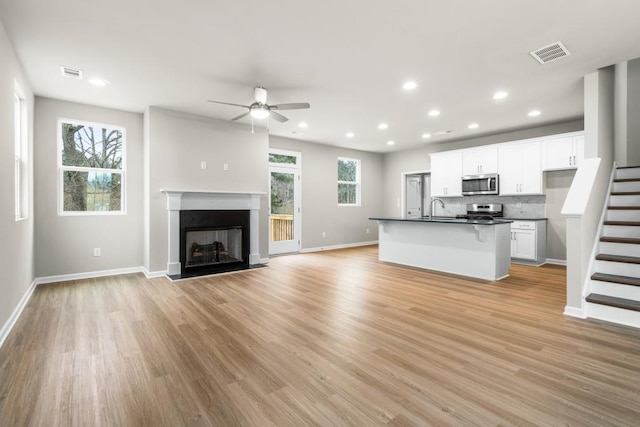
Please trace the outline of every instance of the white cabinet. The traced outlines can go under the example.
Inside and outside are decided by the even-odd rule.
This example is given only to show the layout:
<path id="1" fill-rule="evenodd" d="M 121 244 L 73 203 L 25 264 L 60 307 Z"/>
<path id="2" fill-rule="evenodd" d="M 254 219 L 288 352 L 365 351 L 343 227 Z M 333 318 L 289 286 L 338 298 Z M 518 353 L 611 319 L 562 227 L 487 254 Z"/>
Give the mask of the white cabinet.
<path id="1" fill-rule="evenodd" d="M 498 173 L 498 149 L 496 145 L 478 148 L 467 149 L 462 152 L 462 169 L 463 175 L 468 175 L 487 174 Z"/>
<path id="2" fill-rule="evenodd" d="M 542 264 L 546 262 L 546 221 L 524 221 L 518 220 L 511 223 L 511 256 L 515 262 L 519 262 L 531 264 Z"/>
<path id="3" fill-rule="evenodd" d="M 544 171 L 551 170 L 576 169 L 584 157 L 584 134 L 573 135 L 567 135 L 542 141 L 542 167 Z"/>
<path id="4" fill-rule="evenodd" d="M 498 146 L 498 160 L 500 180 L 500 195 L 542 194 L 542 176 L 540 156 L 540 141 L 533 141 L 531 142 L 509 143 Z"/>
<path id="5" fill-rule="evenodd" d="M 461 181 L 462 173 L 462 152 L 458 150 L 452 151 L 436 153 L 431 154 L 431 196 L 436 197 L 456 197 L 462 195 Z"/>

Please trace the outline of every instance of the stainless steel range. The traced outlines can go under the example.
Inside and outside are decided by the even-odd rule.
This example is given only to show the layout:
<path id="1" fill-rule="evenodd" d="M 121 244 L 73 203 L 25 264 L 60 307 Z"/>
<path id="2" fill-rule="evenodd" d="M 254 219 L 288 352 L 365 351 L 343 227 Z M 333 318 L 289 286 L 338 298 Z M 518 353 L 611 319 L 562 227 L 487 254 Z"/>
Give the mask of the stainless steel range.
<path id="1" fill-rule="evenodd" d="M 503 217 L 503 204 L 467 204 L 467 213 L 464 215 L 458 215 L 457 217 L 476 220 L 489 220 Z"/>

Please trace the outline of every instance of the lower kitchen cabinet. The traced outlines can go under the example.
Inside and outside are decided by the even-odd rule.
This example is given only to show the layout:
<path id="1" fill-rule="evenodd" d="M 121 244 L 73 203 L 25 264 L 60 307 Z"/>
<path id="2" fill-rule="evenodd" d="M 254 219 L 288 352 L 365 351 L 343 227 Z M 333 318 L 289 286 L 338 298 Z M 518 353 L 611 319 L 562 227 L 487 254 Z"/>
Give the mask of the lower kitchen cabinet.
<path id="1" fill-rule="evenodd" d="M 539 265 L 546 263 L 546 220 L 533 221 L 515 220 L 511 225 L 511 254 L 512 262 Z"/>

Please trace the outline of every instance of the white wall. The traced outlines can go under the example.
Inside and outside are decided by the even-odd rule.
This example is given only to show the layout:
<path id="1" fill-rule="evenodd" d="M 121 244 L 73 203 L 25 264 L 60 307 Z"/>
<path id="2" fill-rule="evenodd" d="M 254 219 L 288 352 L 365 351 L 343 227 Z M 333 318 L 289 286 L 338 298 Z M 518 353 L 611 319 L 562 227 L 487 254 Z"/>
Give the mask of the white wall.
<path id="1" fill-rule="evenodd" d="M 0 343 L 8 330 L 11 317 L 33 282 L 35 275 L 35 269 L 33 252 L 34 236 L 33 191 L 33 112 L 34 99 L 32 91 L 22 67 L 14 52 L 2 23 L 0 22 L 0 224 L 0 270 L 3 276 L 0 282 Z M 19 221 L 15 221 L 14 200 L 14 158 L 15 154 L 14 135 L 14 94 L 15 82 L 17 82 L 25 97 L 28 119 L 28 157 L 29 161 L 28 182 L 29 194 L 27 218 Z"/>
<path id="2" fill-rule="evenodd" d="M 547 224 L 547 236 L 546 255 L 548 259 L 566 261 L 566 250 L 567 240 L 566 221 L 561 211 L 570 188 L 576 172 L 575 170 L 562 170 L 545 172 L 545 192 L 546 196 L 545 215 L 548 219 Z"/>
<path id="3" fill-rule="evenodd" d="M 36 211 L 36 240 L 35 251 L 37 277 L 45 277 L 128 268 L 138 268 L 142 266 L 143 229 L 142 225 L 143 169 L 143 137 L 142 114 L 128 112 L 38 97 L 35 110 L 36 118 L 35 134 L 36 148 L 35 157 Z M 126 215 L 59 216 L 57 209 L 58 188 L 57 151 L 57 121 L 59 117 L 121 126 L 126 129 Z M 93 257 L 93 248 L 101 248 L 102 256 Z"/>
<path id="4" fill-rule="evenodd" d="M 263 192 L 260 219 L 260 256 L 265 259 L 268 255 L 268 218 L 266 194 L 268 190 L 268 136 L 265 130 L 257 128 L 253 134 L 249 126 L 185 114 L 151 106 L 145 113 L 146 130 L 144 151 L 148 170 L 145 191 L 148 195 L 144 221 L 146 237 L 144 251 L 145 268 L 152 274 L 166 271 L 168 254 L 168 214 L 166 208 L 166 197 L 160 190 L 243 191 Z M 207 169 L 201 169 L 201 161 L 207 161 Z M 229 164 L 229 170 L 223 170 L 224 163 Z"/>
<path id="5" fill-rule="evenodd" d="M 382 171 L 383 155 L 381 154 L 354 150 L 274 136 L 270 136 L 269 147 L 302 152 L 301 186 L 302 204 L 302 249 L 306 249 L 365 242 L 377 240 L 377 223 L 367 218 L 381 215 L 381 208 L 383 175 Z M 361 160 L 361 176 L 362 180 L 361 197 L 361 206 L 337 206 L 337 157 L 355 158 Z M 322 237 L 322 232 L 326 232 L 326 237 Z M 365 233 L 368 227 L 370 233 Z"/>
<path id="6" fill-rule="evenodd" d="M 640 166 L 640 58 L 628 62 L 627 79 L 627 87 L 628 89 L 627 96 L 627 166 Z"/>

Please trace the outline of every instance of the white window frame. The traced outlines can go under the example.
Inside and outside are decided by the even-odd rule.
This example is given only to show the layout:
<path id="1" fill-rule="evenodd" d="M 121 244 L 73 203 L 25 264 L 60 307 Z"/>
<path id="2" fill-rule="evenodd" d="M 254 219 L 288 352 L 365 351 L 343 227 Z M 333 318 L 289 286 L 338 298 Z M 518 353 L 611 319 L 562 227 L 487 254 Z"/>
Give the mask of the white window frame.
<path id="1" fill-rule="evenodd" d="M 356 186 L 356 203 L 339 203 L 338 199 L 338 206 L 361 206 L 361 168 L 362 164 L 360 159 L 349 158 L 343 157 L 338 157 L 336 164 L 341 161 L 352 162 L 356 162 L 356 181 L 342 181 L 338 180 L 336 184 L 347 184 Z M 338 171 L 336 168 L 336 179 L 337 177 Z M 339 191 L 337 195 L 339 199 Z"/>
<path id="2" fill-rule="evenodd" d="M 126 214 L 127 199 L 126 182 L 126 149 L 127 145 L 126 130 L 123 126 L 81 120 L 62 118 L 57 118 L 57 154 L 58 176 L 58 215 L 63 216 L 99 216 L 122 215 Z M 97 128 L 105 128 L 114 129 L 120 131 L 122 135 L 122 168 L 118 170 L 114 169 L 68 166 L 62 166 L 62 159 L 63 146 L 62 139 L 62 124 L 65 123 L 76 125 L 82 125 Z M 121 176 L 121 209 L 118 211 L 64 211 L 64 171 L 94 172 L 97 173 L 119 173 Z"/>
<path id="3" fill-rule="evenodd" d="M 29 167 L 28 163 L 27 114 L 27 109 L 25 97 L 17 81 L 14 84 L 14 139 L 15 149 L 14 172 L 14 188 L 15 220 L 20 221 L 28 218 L 28 173 Z"/>

